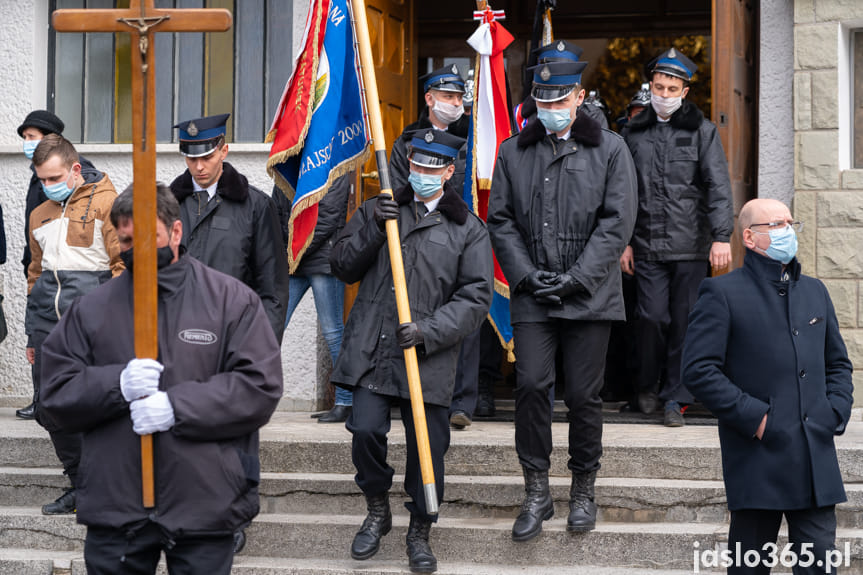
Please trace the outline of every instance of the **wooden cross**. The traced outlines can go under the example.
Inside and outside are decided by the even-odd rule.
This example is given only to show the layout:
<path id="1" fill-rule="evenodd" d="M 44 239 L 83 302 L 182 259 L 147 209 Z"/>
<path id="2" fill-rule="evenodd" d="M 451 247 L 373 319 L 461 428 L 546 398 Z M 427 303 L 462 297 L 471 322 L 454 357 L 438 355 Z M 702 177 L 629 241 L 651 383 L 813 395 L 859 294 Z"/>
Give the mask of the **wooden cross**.
<path id="1" fill-rule="evenodd" d="M 150 49 L 154 32 L 219 32 L 231 29 L 232 14 L 226 9 L 155 9 L 152 0 L 131 0 L 128 9 L 66 9 L 53 11 L 52 23 L 56 32 L 109 32 L 130 34 L 133 46 L 137 45 L 137 50 L 131 50 L 131 89 L 132 101 L 134 209 L 134 315 L 135 355 L 139 358 L 158 358 L 157 274 L 156 257 L 156 208 L 155 99 L 154 50 Z M 143 504 L 147 509 L 155 506 L 153 471 L 152 436 L 141 436 Z"/>

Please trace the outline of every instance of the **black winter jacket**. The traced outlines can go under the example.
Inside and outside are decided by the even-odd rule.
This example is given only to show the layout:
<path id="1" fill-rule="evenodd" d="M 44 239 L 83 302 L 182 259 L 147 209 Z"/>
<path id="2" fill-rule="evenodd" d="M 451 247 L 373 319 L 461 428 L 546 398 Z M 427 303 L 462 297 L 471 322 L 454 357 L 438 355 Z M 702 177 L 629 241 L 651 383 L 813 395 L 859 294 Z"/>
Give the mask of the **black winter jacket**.
<path id="1" fill-rule="evenodd" d="M 434 127 L 429 119 L 429 111 L 427 106 L 421 111 L 418 121 L 407 126 L 403 132 L 395 142 L 390 155 L 389 170 L 393 190 L 399 190 L 408 185 L 408 179 L 410 172 L 410 163 L 407 157 L 409 145 L 414 132 Z M 454 163 L 455 167 L 455 172 L 449 181 L 454 190 L 461 196 L 463 195 L 467 149 L 465 144 L 461 149 Z M 448 126 L 447 132 L 451 134 L 467 140 L 470 120 L 466 113 L 458 120 Z"/>
<path id="2" fill-rule="evenodd" d="M 496 163 L 489 203 L 488 226 L 497 259 L 510 287 L 512 322 L 534 322 L 554 318 L 585 320 L 621 320 L 625 318 L 619 260 L 633 229 L 636 205 L 635 172 L 630 155 L 621 137 L 603 128 L 586 115 L 578 113 L 573 123 L 569 140 L 561 141 L 553 134 L 548 135 L 538 119 L 532 119 L 521 133 L 501 143 Z M 540 304 L 519 285 L 535 269 L 570 273 L 586 290 L 568 297 L 558 306 Z"/>
<path id="3" fill-rule="evenodd" d="M 259 298 L 241 282 L 210 269 L 187 255 L 176 262 L 159 271 L 158 318 L 159 360 L 165 367 L 159 386 L 170 398 L 176 422 L 170 431 L 154 434 L 155 511 L 142 507 L 140 442 L 133 430 L 128 405 L 120 390 L 120 374 L 135 354 L 133 329 L 133 280 L 129 271 L 77 300 L 45 341 L 40 408 L 64 430 L 84 433 L 77 489 L 77 518 L 81 524 L 119 529 L 139 525 L 155 514 L 155 522 L 176 536 L 231 534 L 259 513 L 258 486 L 260 475 L 257 429 L 267 423 L 282 394 L 281 354 Z"/>
<path id="4" fill-rule="evenodd" d="M 171 188 L 180 205 L 183 228 L 183 245 L 190 255 L 207 265 L 242 281 L 259 295 L 262 301 L 270 323 L 278 341 L 282 339 L 288 302 L 288 271 L 286 255 L 274 202 L 265 193 L 248 184 L 248 180 L 225 161 L 214 199 L 200 209 L 202 214 L 198 217 L 198 202 L 194 192 L 193 179 L 188 169 L 171 183 Z"/>
<path id="5" fill-rule="evenodd" d="M 411 317 L 423 333 L 424 343 L 418 350 L 419 366 L 425 403 L 447 407 L 451 401 L 461 340 L 480 326 L 492 303 L 493 269 L 491 246 L 483 222 L 472 213 L 456 191 L 446 184 L 444 195 L 435 210 L 417 221 L 413 189 L 408 185 L 395 195 L 400 206 L 399 225 Z M 331 256 L 333 274 L 346 283 L 362 282 L 345 327 L 342 349 L 331 377 L 332 382 L 346 388 L 363 387 L 382 395 L 409 398 L 409 394 L 403 350 L 398 346 L 395 335 L 398 318 L 386 235 L 374 221 L 373 212 L 377 197 L 361 205 L 338 238 Z"/>
<path id="6" fill-rule="evenodd" d="M 729 242 L 733 229 L 733 202 L 726 158 L 715 125 L 704 117 L 694 104 L 684 100 L 682 107 L 673 114 L 668 123 L 660 123 L 651 105 L 627 123 L 622 131 L 638 171 L 638 213 L 635 230 L 631 243 L 636 259 L 656 261 L 690 261 L 707 260 L 712 242 Z"/>
<path id="7" fill-rule="evenodd" d="M 781 263 L 747 249 L 742 269 L 701 282 L 699 297 L 691 313 L 682 358 L 682 380 L 689 390 L 718 418 L 723 470 L 729 510 L 750 509 L 794 510 L 835 505 L 846 499 L 833 436 L 843 433 L 852 411 L 852 368 L 827 288 L 819 280 L 803 275 L 796 258 L 787 266 L 788 278 L 783 281 Z M 761 441 L 754 436 L 765 413 L 768 419 Z"/>
<path id="8" fill-rule="evenodd" d="M 318 203 L 318 216 L 312 240 L 302 256 L 299 265 L 290 275 L 303 277 L 315 274 L 332 275 L 329 259 L 332 248 L 340 232 L 346 226 L 347 206 L 352 186 L 352 175 L 345 174 L 334 181 L 327 193 Z M 292 202 L 278 187 L 274 186 L 272 196 L 275 202 L 281 227 L 283 242 L 289 247 L 290 231 L 289 226 Z"/>

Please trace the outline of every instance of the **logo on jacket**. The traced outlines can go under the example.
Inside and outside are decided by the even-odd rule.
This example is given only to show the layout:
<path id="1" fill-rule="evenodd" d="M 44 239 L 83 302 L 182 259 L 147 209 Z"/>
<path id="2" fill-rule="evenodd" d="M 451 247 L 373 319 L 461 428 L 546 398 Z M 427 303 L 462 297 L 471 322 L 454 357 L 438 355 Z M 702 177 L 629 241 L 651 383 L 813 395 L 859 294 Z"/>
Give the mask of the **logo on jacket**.
<path id="1" fill-rule="evenodd" d="M 207 345 L 215 343 L 219 338 L 214 333 L 200 329 L 189 329 L 181 331 L 178 336 L 182 342 L 199 345 Z"/>

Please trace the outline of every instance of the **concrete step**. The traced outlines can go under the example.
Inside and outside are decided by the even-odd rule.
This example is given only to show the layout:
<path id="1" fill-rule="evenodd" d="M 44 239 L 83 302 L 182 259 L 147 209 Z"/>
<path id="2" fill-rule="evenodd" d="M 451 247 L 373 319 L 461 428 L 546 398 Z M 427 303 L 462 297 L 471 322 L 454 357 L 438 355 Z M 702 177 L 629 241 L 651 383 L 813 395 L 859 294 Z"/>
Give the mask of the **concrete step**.
<path id="1" fill-rule="evenodd" d="M 673 480 L 599 477 L 597 481 L 596 492 L 600 520 L 608 522 L 727 522 L 727 513 L 723 483 L 718 481 L 692 480 Z M 270 473 L 264 472 L 260 488 L 262 513 L 309 513 L 324 510 L 330 514 L 347 515 L 365 513 L 365 501 L 351 474 Z M 517 515 L 523 495 L 523 478 L 512 476 L 480 476 L 474 477 L 451 475 L 446 478 L 446 492 L 441 508 L 442 517 L 477 517 L 511 519 Z M 69 483 L 57 469 L 41 468 L 0 468 L 0 506 L 37 507 L 54 500 Z M 847 502 L 836 507 L 839 527 L 863 528 L 863 484 L 846 484 Z M 553 477 L 549 478 L 557 516 L 565 516 L 568 512 L 569 477 Z M 406 497 L 402 488 L 403 476 L 395 476 L 391 504 L 400 509 Z"/>
<path id="2" fill-rule="evenodd" d="M 639 569 L 692 569 L 695 549 L 720 549 L 726 537 L 727 525 L 723 523 L 600 523 L 591 533 L 573 534 L 565 531 L 565 516 L 546 521 L 542 535 L 527 543 L 511 542 L 511 519 L 483 518 L 443 518 L 432 530 L 432 546 L 440 562 L 451 563 L 481 563 L 486 566 L 494 565 L 527 566 L 590 565 Z M 272 558 L 349 561 L 349 545 L 363 518 L 359 515 L 261 514 L 247 530 L 246 555 Z M 85 529 L 76 523 L 74 516 L 46 517 L 33 508 L 1 508 L 0 513 L 0 548 L 55 550 L 65 552 L 82 552 Z M 408 518 L 402 510 L 396 510 L 393 531 L 383 539 L 380 552 L 373 560 L 361 565 L 374 569 L 378 561 L 404 561 L 405 553 L 404 539 Z M 849 543 L 851 567 L 863 571 L 863 529 L 840 529 L 837 534 L 837 547 L 842 550 Z"/>
<path id="3" fill-rule="evenodd" d="M 601 477 L 618 477 L 717 481 L 722 479 L 717 427 L 703 425 L 672 429 L 657 425 L 635 424 L 608 424 L 604 426 Z M 261 450 L 262 470 L 270 472 L 353 474 L 354 470 L 350 454 L 350 433 L 340 424 L 318 424 L 305 413 L 276 412 L 270 422 L 261 432 Z M 446 458 L 447 474 L 473 476 L 522 475 L 514 447 L 514 426 L 505 422 L 476 422 L 464 431 L 452 433 L 451 446 Z M 46 434 L 35 422 L 15 420 L 13 408 L 0 408 L 0 467 L 56 467 L 57 461 Z M 855 420 L 837 441 L 840 463 L 846 483 L 863 483 L 863 422 Z M 567 423 L 554 423 L 551 475 L 567 476 Z M 401 423 L 394 422 L 389 438 L 390 461 L 397 473 L 404 473 L 405 441 Z"/>
<path id="4" fill-rule="evenodd" d="M 75 551 L 62 551 L 22 548 L 0 548 L 0 572 L 4 575 L 63 575 L 71 573 L 72 565 L 75 560 L 82 558 L 82 553 Z"/>

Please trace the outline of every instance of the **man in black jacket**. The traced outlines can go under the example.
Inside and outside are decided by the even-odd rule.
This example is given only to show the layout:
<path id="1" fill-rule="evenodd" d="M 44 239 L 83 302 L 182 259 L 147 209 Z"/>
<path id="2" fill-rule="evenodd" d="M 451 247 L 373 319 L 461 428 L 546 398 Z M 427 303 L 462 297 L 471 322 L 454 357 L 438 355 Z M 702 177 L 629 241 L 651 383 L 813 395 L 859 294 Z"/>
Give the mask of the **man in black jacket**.
<path id="1" fill-rule="evenodd" d="M 488 225 L 496 255 L 509 284 L 516 362 L 515 416 L 517 453 L 524 472 L 526 493 L 521 512 L 512 529 L 514 541 L 526 541 L 541 533 L 543 522 L 555 513 L 548 482 L 552 444 L 549 393 L 555 382 L 555 357 L 559 347 L 562 351 L 566 404 L 569 410 L 569 468 L 572 474 L 568 531 L 588 531 L 595 527 L 594 483 L 602 451 L 602 418 L 600 393 L 611 323 L 625 318 L 618 261 L 634 226 L 636 200 L 635 173 L 631 157 L 622 139 L 577 110 L 585 95 L 579 81 L 586 62 L 552 62 L 534 67 L 533 96 L 537 103 L 537 116 L 518 135 L 503 142 L 497 158 L 490 197 Z"/>
<path id="2" fill-rule="evenodd" d="M 169 571 L 193 575 L 228 575 L 231 569 L 235 531 L 259 513 L 258 486 L 260 475 L 258 429 L 267 423 L 282 394 L 281 354 L 259 297 L 240 281 L 211 269 L 182 252 L 181 241 L 183 231 L 178 204 L 168 188 L 159 185 L 157 202 L 158 294 L 158 360 L 135 358 L 133 329 L 132 189 L 127 189 L 117 199 L 111 211 L 128 271 L 75 301 L 44 343 L 45 367 L 40 409 L 65 430 L 84 433 L 78 494 L 78 521 L 88 526 L 84 558 L 90 575 L 154 574 L 161 554 L 164 550 Z M 153 434 L 156 509 L 143 508 L 139 435 Z"/>
<path id="3" fill-rule="evenodd" d="M 394 471 L 387 461 L 387 436 L 392 404 L 399 406 L 407 440 L 407 458 L 404 486 L 409 498 L 410 524 L 406 541 L 411 571 L 432 573 L 438 565 L 428 542 L 430 528 L 437 516 L 427 513 L 416 441 L 403 349 L 416 346 L 438 502 L 443 500 L 444 458 L 450 439 L 448 416 L 461 340 L 479 327 L 491 304 L 493 280 L 491 245 L 483 222 L 470 211 L 458 192 L 448 185 L 454 171 L 453 162 L 464 141 L 443 131 L 431 129 L 417 133 L 410 143 L 411 183 L 395 194 L 395 199 L 382 195 L 363 203 L 347 224 L 330 255 L 333 273 L 347 284 L 362 281 L 345 328 L 343 347 L 330 380 L 354 391 L 354 407 L 346 426 L 353 436 L 352 457 L 357 470 L 356 481 L 366 497 L 368 515 L 351 546 L 353 559 L 368 559 L 378 551 L 381 537 L 389 532 L 393 523 L 388 499 Z M 412 321 L 399 325 L 385 227 L 388 219 L 398 219 Z"/>
<path id="4" fill-rule="evenodd" d="M 174 126 L 179 129 L 179 147 L 188 169 L 170 184 L 180 206 L 184 232 L 183 245 L 192 256 L 205 264 L 242 281 L 259 295 L 264 305 L 268 319 L 278 341 L 282 340 L 288 299 L 288 271 L 285 248 L 274 203 L 266 194 L 249 184 L 247 178 L 225 161 L 229 148 L 225 142 L 226 124 L 229 113 L 182 122 Z"/>
<path id="5" fill-rule="evenodd" d="M 345 174 L 336 180 L 318 204 L 318 215 L 312 240 L 302 255 L 298 266 L 291 272 L 289 284 L 290 295 L 285 323 L 286 330 L 296 308 L 310 287 L 313 291 L 315 306 L 322 334 L 327 343 L 333 365 L 336 364 L 340 350 L 344 328 L 344 284 L 332 274 L 329 258 L 335 241 L 346 222 L 347 207 L 352 185 L 352 174 Z M 325 413 L 317 415 L 319 423 L 340 423 L 346 421 L 352 409 L 352 395 L 349 390 L 336 386 L 334 407 Z M 287 246 L 290 241 L 290 215 L 292 203 L 281 190 L 274 186 L 273 195 L 282 229 L 282 237 Z"/>
<path id="6" fill-rule="evenodd" d="M 784 515 L 794 555 L 811 566 L 792 565 L 795 575 L 832 573 L 838 558 L 827 554 L 834 547 L 836 527 L 835 505 L 846 500 L 834 438 L 845 431 L 853 403 L 852 368 L 829 293 L 822 282 L 802 274 L 796 255 L 798 222 L 793 221 L 788 207 L 775 199 L 754 199 L 742 207 L 738 226 L 746 250 L 743 266 L 725 275 L 704 280 L 690 318 L 683 355 L 683 377 L 685 384 L 718 419 L 725 489 L 731 517 L 727 546 L 733 557 L 727 573 L 735 575 L 769 573 L 769 543 L 774 545 Z"/>
<path id="7" fill-rule="evenodd" d="M 620 261 L 622 271 L 637 278 L 636 318 L 639 350 L 638 405 L 642 412 L 650 413 L 657 407 L 657 387 L 664 367 L 665 383 L 658 396 L 664 405 L 664 424 L 671 427 L 684 426 L 683 407 L 693 402 L 693 397 L 681 383 L 680 363 L 689 312 L 696 299 L 698 287 L 709 271 L 710 265 L 717 269 L 726 268 L 731 262 L 730 238 L 733 230 L 733 204 L 727 164 L 716 126 L 705 118 L 695 105 L 685 100 L 696 66 L 684 55 L 672 47 L 654 60 L 647 67 L 650 77 L 651 104 L 628 122 L 623 133 L 638 171 L 638 216 L 634 234 Z"/>
<path id="8" fill-rule="evenodd" d="M 415 132 L 433 127 L 463 139 L 467 139 L 469 126 L 469 117 L 464 114 L 463 99 L 465 92 L 465 83 L 456 65 L 451 65 L 436 70 L 420 78 L 422 82 L 426 106 L 421 112 L 417 121 L 407 126 L 394 143 L 390 156 L 389 167 L 392 189 L 397 192 L 407 185 L 410 172 L 410 164 L 408 160 L 408 148 Z M 463 146 L 459 151 L 454 162 L 454 172 L 449 184 L 461 195 L 465 175 L 466 147 Z"/>

